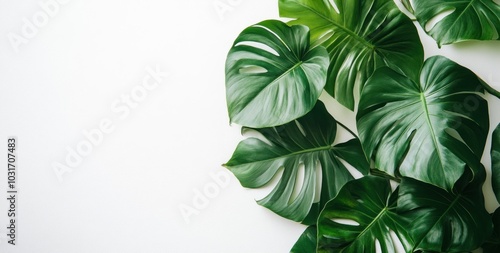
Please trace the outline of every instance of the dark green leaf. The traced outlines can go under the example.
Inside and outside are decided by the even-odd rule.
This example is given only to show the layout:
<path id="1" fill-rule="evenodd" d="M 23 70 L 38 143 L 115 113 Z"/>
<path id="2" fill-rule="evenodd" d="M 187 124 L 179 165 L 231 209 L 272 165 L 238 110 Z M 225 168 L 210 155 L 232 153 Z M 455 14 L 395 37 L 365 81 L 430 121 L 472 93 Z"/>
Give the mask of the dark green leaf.
<path id="1" fill-rule="evenodd" d="M 482 246 L 483 250 L 483 253 L 496 253 L 500 252 L 500 208 L 496 208 L 498 209 L 492 214 L 492 219 L 494 227 L 493 233 L 490 239 Z"/>
<path id="2" fill-rule="evenodd" d="M 378 242 L 383 253 L 390 252 L 395 252 L 399 241 L 405 249 L 411 248 L 411 241 L 408 232 L 409 221 L 395 213 L 397 192 L 391 195 L 391 188 L 388 180 L 378 177 L 369 176 L 347 183 L 333 200 L 329 201 L 321 213 L 318 219 L 318 252 L 370 253 L 376 252 L 376 243 Z M 349 225 L 346 221 L 353 221 L 360 225 Z M 398 240 L 391 235 L 391 230 L 398 238 Z"/>
<path id="3" fill-rule="evenodd" d="M 464 165 L 467 164 L 476 170 L 480 167 L 479 160 L 483 152 L 489 128 L 488 102 L 480 96 L 484 91 L 481 83 L 474 73 L 442 56 L 434 56 L 426 61 L 421 72 L 420 81 L 416 82 L 387 67 L 378 69 L 369 80 L 361 96 L 357 122 L 360 138 L 367 156 L 374 158 L 376 167 L 395 177 L 399 174 L 433 184 L 450 190 L 463 172 Z"/>
<path id="4" fill-rule="evenodd" d="M 362 88 L 365 82 L 375 69 L 385 66 L 400 70 L 411 77 L 417 77 L 423 62 L 423 49 L 416 29 L 411 20 L 400 11 L 392 0 L 332 0 L 336 7 L 332 6 L 329 0 L 279 0 L 279 9 L 281 17 L 295 18 L 290 24 L 304 24 L 311 28 L 311 39 L 316 43 L 320 43 L 326 47 L 330 55 L 331 62 L 328 71 L 328 79 L 325 90 L 345 106 L 352 110 L 355 106 L 354 93 L 355 86 Z"/>
<path id="5" fill-rule="evenodd" d="M 268 20 L 249 27 L 239 35 L 228 54 L 226 62 L 226 96 L 229 115 L 232 122 L 251 127 L 268 127 L 284 124 L 304 115 L 313 108 L 325 85 L 328 65 L 328 54 L 323 47 L 310 48 L 309 29 L 305 26 L 294 26 L 290 27 L 280 21 Z"/>
<path id="6" fill-rule="evenodd" d="M 312 253 L 316 252 L 317 238 L 317 227 L 315 226 L 309 226 L 303 233 L 293 247 L 290 252 L 293 253 Z"/>
<path id="7" fill-rule="evenodd" d="M 225 166 L 232 171 L 244 187 L 257 188 L 264 186 L 283 168 L 283 173 L 277 185 L 268 196 L 257 202 L 282 216 L 297 221 L 303 221 L 310 211 L 316 196 L 316 189 L 321 187 L 321 194 L 319 204 L 314 208 L 308 223 L 311 224 L 315 223 L 317 215 L 326 202 L 335 196 L 342 186 L 353 178 L 341 161 L 341 159 L 352 165 L 362 173 L 367 175 L 369 167 L 358 140 L 354 139 L 342 144 L 333 146 L 337 130 L 337 124 L 335 120 L 327 111 L 323 103 L 318 101 L 314 109 L 303 117 L 282 126 L 269 128 L 255 129 L 265 137 L 268 142 L 255 138 L 249 138 L 239 143 L 232 157 Z M 302 165 L 304 169 L 304 177 L 302 189 L 296 189 L 297 178 Z M 322 180 L 317 179 L 317 170 L 321 170 Z M 294 199 L 294 191 L 298 194 Z"/>
<path id="8" fill-rule="evenodd" d="M 469 40 L 498 40 L 500 31 L 500 5 L 492 0 L 413 0 L 413 4 L 414 14 L 423 28 L 426 28 L 429 22 L 434 22 L 438 15 L 451 11 L 451 13 L 440 20 L 432 27 L 427 27 L 427 33 L 433 37 L 437 41 L 438 45 L 442 45 Z"/>
<path id="9" fill-rule="evenodd" d="M 500 203 L 500 124 L 498 124 L 492 135 L 491 155 L 492 165 L 492 186 L 497 199 Z"/>
<path id="10" fill-rule="evenodd" d="M 485 179 L 484 168 L 481 173 L 476 173 L 474 180 L 465 187 L 461 186 L 472 178 L 472 174 L 468 168 L 463 177 L 457 184 L 453 192 L 449 192 L 433 185 L 409 178 L 404 178 L 400 186 L 398 204 L 398 213 L 404 217 L 412 221 L 408 229 L 414 241 L 414 246 L 413 250 L 418 250 L 440 252 L 458 252 L 471 251 L 480 247 L 484 240 L 490 237 L 492 230 L 492 224 L 491 219 L 484 206 L 484 197 L 482 191 L 482 186 Z"/>

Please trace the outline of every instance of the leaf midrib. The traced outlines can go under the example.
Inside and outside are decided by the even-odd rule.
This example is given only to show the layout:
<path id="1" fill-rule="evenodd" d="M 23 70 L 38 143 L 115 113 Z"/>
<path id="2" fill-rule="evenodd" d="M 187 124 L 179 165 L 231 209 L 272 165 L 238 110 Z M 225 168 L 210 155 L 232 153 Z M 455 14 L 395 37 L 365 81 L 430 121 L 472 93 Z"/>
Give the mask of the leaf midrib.
<path id="1" fill-rule="evenodd" d="M 440 168 L 444 169 L 443 158 L 441 152 L 440 146 L 433 126 L 430 117 L 429 108 L 428 110 L 427 100 L 423 91 L 420 94 L 420 99 L 422 103 L 425 116 L 427 124 L 429 128 L 431 137 L 437 154 L 439 158 Z"/>
<path id="2" fill-rule="evenodd" d="M 378 223 L 380 219 L 381 219 L 389 212 L 389 208 L 387 206 L 383 208 L 379 213 L 373 220 L 370 224 L 368 224 L 366 228 L 362 230 L 359 234 L 353 241 L 354 242 L 356 241 L 371 229 L 372 226 L 374 226 L 374 224 Z M 353 244 L 351 243 L 346 247 L 341 250 L 341 252 L 343 252 Z"/>
<path id="3" fill-rule="evenodd" d="M 376 47 L 370 43 L 364 38 L 355 33 L 349 29 L 339 24 L 333 20 L 332 20 L 306 5 L 298 3 L 298 5 L 302 6 L 303 8 L 307 9 L 328 22 L 332 25 L 340 29 L 361 43 L 368 48 L 372 50 Z"/>
<path id="4" fill-rule="evenodd" d="M 323 151 L 328 150 L 332 150 L 334 147 L 330 145 L 326 146 L 325 146 L 307 149 L 302 150 L 294 152 L 284 155 L 271 158 L 263 160 L 256 161 L 244 163 L 242 163 L 234 166 L 240 166 L 254 163 L 265 162 L 282 158 L 286 158 L 295 156 L 307 153 L 311 153 Z"/>
<path id="5" fill-rule="evenodd" d="M 467 11 L 473 4 L 473 3 L 477 1 L 475 0 L 471 0 L 459 15 L 453 22 L 449 27 L 451 27 L 455 26 L 458 21 Z M 447 29 L 446 33 L 444 34 L 447 35 L 448 35 L 452 29 Z"/>
<path id="6" fill-rule="evenodd" d="M 304 62 L 301 60 L 299 60 L 295 65 L 288 69 L 283 73 L 279 76 L 274 79 L 267 85 L 262 89 L 241 108 L 244 108 L 240 111 L 242 111 L 249 105 L 266 90 L 271 86 L 278 82 L 280 80 L 294 70 L 301 67 L 301 66 Z"/>

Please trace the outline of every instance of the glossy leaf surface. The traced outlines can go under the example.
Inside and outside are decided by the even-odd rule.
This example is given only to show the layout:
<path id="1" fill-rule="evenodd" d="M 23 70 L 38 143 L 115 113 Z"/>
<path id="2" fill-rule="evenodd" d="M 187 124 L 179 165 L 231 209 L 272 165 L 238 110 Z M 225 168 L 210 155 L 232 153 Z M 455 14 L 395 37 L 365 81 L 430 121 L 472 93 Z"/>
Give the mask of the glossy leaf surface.
<path id="1" fill-rule="evenodd" d="M 400 12 L 393 0 L 279 0 L 279 6 L 280 16 L 295 19 L 289 24 L 300 24 L 307 25 L 311 30 L 311 40 L 322 45 L 329 51 L 331 61 L 328 71 L 328 79 L 325 90 L 350 110 L 354 110 L 355 104 L 354 94 L 356 86 L 363 87 L 366 81 L 377 68 L 387 66 L 397 69 L 411 77 L 417 77 L 423 62 L 423 49 L 416 29 L 410 19 Z"/>
<path id="2" fill-rule="evenodd" d="M 438 45 L 444 45 L 469 40 L 498 40 L 500 31 L 500 5 L 493 0 L 412 0 L 413 12 L 422 27 L 431 29 L 426 29 L 427 33 L 433 37 L 437 41 Z M 432 24 L 436 22 L 433 27 L 428 27 L 428 23 Z M 444 13 L 445 17 L 439 17 Z"/>
<path id="3" fill-rule="evenodd" d="M 492 230 L 492 224 L 491 219 L 484 206 L 484 197 L 482 191 L 482 186 L 485 179 L 484 169 L 481 173 L 477 173 L 473 181 L 469 183 L 471 175 L 461 179 L 452 192 L 446 191 L 441 188 L 409 178 L 404 178 L 399 188 L 398 213 L 412 221 L 408 229 L 414 241 L 414 246 L 413 250 L 419 250 L 435 252 L 458 252 L 471 251 L 480 247 L 484 240 L 490 237 Z M 467 173 L 471 174 L 468 168 Z"/>
<path id="4" fill-rule="evenodd" d="M 284 124 L 304 115 L 313 108 L 325 85 L 328 65 L 328 54 L 323 47 L 310 48 L 309 29 L 305 26 L 294 26 L 290 27 L 281 21 L 267 20 L 249 27 L 238 36 L 228 54 L 226 62 L 226 96 L 228 110 L 231 122 L 250 127 L 268 127 Z"/>
<path id="5" fill-rule="evenodd" d="M 367 156 L 374 158 L 376 167 L 394 176 L 402 175 L 433 184 L 450 190 L 461 175 L 465 164 L 477 169 L 479 168 L 479 160 L 483 152 L 489 127 L 489 119 L 487 101 L 481 96 L 484 91 L 481 82 L 474 73 L 442 56 L 434 56 L 426 61 L 420 75 L 420 80 L 416 82 L 388 68 L 381 68 L 369 79 L 360 99 L 360 107 L 357 116 L 357 124 L 360 138 Z"/>
<path id="6" fill-rule="evenodd" d="M 402 245 L 406 249 L 410 248 L 411 242 L 407 229 L 410 221 L 407 220 L 395 213 L 396 208 L 397 192 L 392 195 L 390 185 L 388 180 L 377 177 L 369 176 L 356 180 L 352 181 L 346 184 L 334 199 L 327 203 L 318 220 L 318 252 L 370 253 L 376 252 L 377 242 L 380 246 L 381 252 L 397 252 L 397 245 Z"/>
<path id="7" fill-rule="evenodd" d="M 282 171 L 277 184 L 268 196 L 257 202 L 282 216 L 297 221 L 303 221 L 310 211 L 316 197 L 319 197 L 319 210 L 315 208 L 311 224 L 315 222 L 317 215 L 326 202 L 335 196 L 342 186 L 353 178 L 341 161 L 345 161 L 364 174 L 368 174 L 369 166 L 361 149 L 360 142 L 356 139 L 333 146 L 338 128 L 335 120 L 327 111 L 323 103 L 319 101 L 313 110 L 303 117 L 282 126 L 269 128 L 253 129 L 267 139 L 266 141 L 253 137 L 240 142 L 231 158 L 225 166 L 232 171 L 244 187 L 253 188 L 260 188 L 267 184 Z M 303 172 L 302 188 L 296 189 L 301 171 Z M 316 188 L 321 188 L 320 197 L 316 192 Z M 316 175 L 321 173 L 321 179 Z"/>

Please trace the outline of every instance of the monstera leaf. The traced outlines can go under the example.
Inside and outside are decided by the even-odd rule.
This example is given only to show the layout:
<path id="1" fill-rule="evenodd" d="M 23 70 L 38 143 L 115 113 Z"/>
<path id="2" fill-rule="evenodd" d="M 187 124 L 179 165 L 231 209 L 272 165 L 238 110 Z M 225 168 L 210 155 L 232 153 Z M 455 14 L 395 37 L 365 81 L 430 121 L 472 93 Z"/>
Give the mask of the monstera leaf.
<path id="1" fill-rule="evenodd" d="M 311 253 L 316 252 L 317 238 L 317 227 L 315 226 L 309 226 L 303 233 L 293 247 L 290 252 L 291 253 Z"/>
<path id="2" fill-rule="evenodd" d="M 304 115 L 313 108 L 325 85 L 327 68 L 329 63 L 328 54 L 323 47 L 310 48 L 309 29 L 305 26 L 294 26 L 290 27 L 280 21 L 268 20 L 249 27 L 240 34 L 228 54 L 226 62 L 226 93 L 228 112 L 232 122 L 249 127 L 268 127 L 284 124 Z"/>
<path id="3" fill-rule="evenodd" d="M 468 40 L 498 40 L 500 31 L 500 5 L 493 0 L 412 0 L 413 13 L 423 28 L 426 28 L 429 22 L 433 22 L 437 18 L 439 14 L 443 13 L 452 12 L 440 20 L 429 30 L 425 29 L 429 35 L 433 37 L 440 46 L 443 45 Z"/>
<path id="4" fill-rule="evenodd" d="M 353 178 L 341 161 L 341 159 L 352 165 L 362 173 L 367 174 L 369 169 L 369 165 L 364 157 L 359 141 L 355 139 L 333 146 L 337 130 L 337 124 L 333 117 L 328 113 L 323 103 L 318 101 L 313 110 L 301 118 L 279 127 L 253 129 L 261 134 L 268 140 L 263 140 L 252 137 L 240 142 L 231 159 L 224 165 L 233 172 L 243 186 L 250 188 L 258 188 L 264 186 L 276 176 L 281 168 L 283 172 L 278 183 L 268 196 L 257 202 L 282 216 L 297 221 L 302 221 L 309 213 L 316 197 L 316 189 L 321 187 L 320 205 L 321 207 L 337 193 L 344 184 Z M 297 189 L 296 185 L 302 166 L 304 178 L 301 189 Z M 322 178 L 318 179 L 317 170 L 321 170 Z M 318 213 L 312 215 L 317 217 Z"/>
<path id="5" fill-rule="evenodd" d="M 483 249 L 483 253 L 496 253 L 500 252 L 500 208 L 496 208 L 498 209 L 493 213 L 491 217 L 493 222 L 494 228 L 492 236 L 484 243 L 482 247 Z"/>
<path id="6" fill-rule="evenodd" d="M 492 139 L 491 153 L 492 167 L 492 186 L 497 199 L 500 203 L 500 123 L 493 132 Z"/>
<path id="7" fill-rule="evenodd" d="M 404 217 L 412 221 L 407 229 L 410 233 L 414 243 L 412 251 L 418 250 L 434 252 L 462 252 L 471 251 L 479 248 L 484 241 L 490 237 L 492 230 L 492 221 L 484 206 L 484 197 L 482 191 L 482 186 L 485 179 L 485 172 L 477 173 L 473 181 L 464 187 L 466 183 L 470 182 L 471 175 L 464 176 L 467 174 L 472 174 L 468 168 L 462 178 L 451 192 L 446 191 L 441 188 L 409 178 L 404 178 L 399 187 L 398 213 Z"/>
<path id="8" fill-rule="evenodd" d="M 424 64 L 419 81 L 415 81 L 389 68 L 381 68 L 369 79 L 360 99 L 359 110 L 357 116 L 357 124 L 363 148 L 368 157 L 374 158 L 376 167 L 394 176 L 403 175 L 439 186 L 450 190 L 461 175 L 465 164 L 478 169 L 489 128 L 489 119 L 487 103 L 480 95 L 484 92 L 481 82 L 476 75 L 469 70 L 441 56 L 428 58 Z"/>
<path id="9" fill-rule="evenodd" d="M 315 43 L 319 43 L 327 48 L 331 61 L 328 71 L 328 81 L 324 89 L 346 107 L 353 110 L 355 103 L 354 94 L 356 85 L 362 88 L 366 81 L 377 68 L 387 66 L 397 69 L 411 77 L 417 77 L 423 62 L 423 49 L 416 29 L 411 20 L 399 11 L 393 0 L 279 0 L 279 9 L 281 17 L 295 18 L 289 24 L 304 24 L 311 28 L 311 38 Z"/>
<path id="10" fill-rule="evenodd" d="M 388 180 L 377 177 L 369 176 L 347 183 L 333 200 L 329 201 L 321 213 L 318 219 L 318 252 L 368 253 L 376 252 L 376 245 L 378 241 L 382 253 L 391 252 L 396 252 L 397 245 L 401 244 L 406 249 L 411 248 L 411 241 L 408 232 L 409 221 L 395 213 L 396 209 L 397 191 L 391 195 L 391 188 Z M 398 240 L 392 236 L 391 231 L 397 236 Z"/>

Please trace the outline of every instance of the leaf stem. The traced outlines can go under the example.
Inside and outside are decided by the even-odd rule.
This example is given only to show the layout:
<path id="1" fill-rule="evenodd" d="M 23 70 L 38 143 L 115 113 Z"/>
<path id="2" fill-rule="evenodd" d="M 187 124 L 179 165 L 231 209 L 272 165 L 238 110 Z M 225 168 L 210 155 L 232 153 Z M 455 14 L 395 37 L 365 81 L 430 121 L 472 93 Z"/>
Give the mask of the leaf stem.
<path id="1" fill-rule="evenodd" d="M 359 139 L 359 137 L 351 130 L 346 126 L 339 121 L 337 121 L 338 126 L 339 125 L 347 131 L 354 137 Z"/>
<path id="2" fill-rule="evenodd" d="M 481 82 L 483 86 L 486 90 L 487 92 L 496 97 L 499 99 L 500 99 L 500 91 L 498 91 L 492 87 L 487 84 L 487 83 L 483 81 Z"/>

